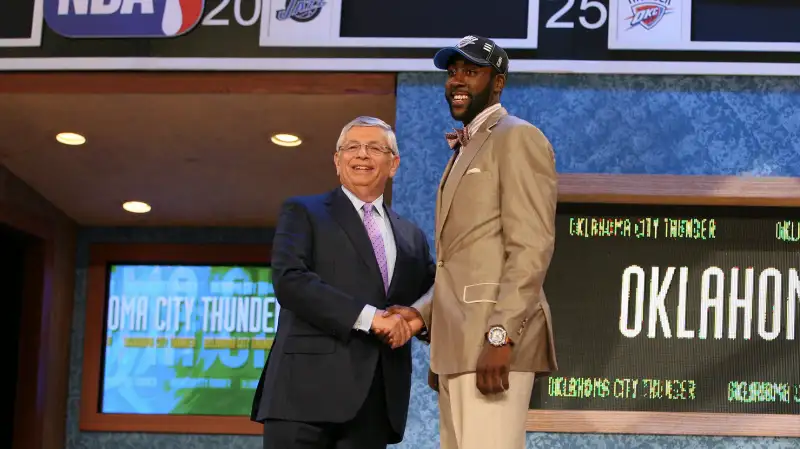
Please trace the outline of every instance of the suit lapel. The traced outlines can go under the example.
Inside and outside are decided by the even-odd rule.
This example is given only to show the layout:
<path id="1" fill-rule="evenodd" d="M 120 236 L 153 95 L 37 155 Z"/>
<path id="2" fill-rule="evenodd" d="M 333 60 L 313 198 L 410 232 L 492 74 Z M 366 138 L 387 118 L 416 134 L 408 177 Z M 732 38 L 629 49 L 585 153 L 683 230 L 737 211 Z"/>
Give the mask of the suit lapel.
<path id="1" fill-rule="evenodd" d="M 391 280 L 386 297 L 391 298 L 398 288 L 405 281 L 403 267 L 407 266 L 408 261 L 411 257 L 409 246 L 404 230 L 404 226 L 400 223 L 399 218 L 392 210 L 386 207 L 386 212 L 388 215 L 392 228 L 392 232 L 394 237 L 396 250 L 396 259 Z"/>
<path id="2" fill-rule="evenodd" d="M 443 227 L 449 213 L 453 198 L 460 181 L 470 164 L 490 135 L 492 127 L 498 123 L 501 118 L 507 114 L 506 110 L 502 107 L 489 116 L 479 130 L 469 141 L 466 147 L 461 150 L 461 154 L 456 163 L 450 163 L 440 184 L 440 190 L 438 195 L 437 208 L 438 216 L 436 230 L 436 241 L 439 241 Z"/>
<path id="3" fill-rule="evenodd" d="M 453 153 L 447 164 L 440 181 L 436 197 L 435 216 L 435 245 L 437 254 L 439 246 L 438 243 L 439 239 L 438 239 L 441 222 L 442 191 L 449 174 L 454 164 L 456 157 L 456 153 Z"/>
<path id="4" fill-rule="evenodd" d="M 331 214 L 347 235 L 357 252 L 373 273 L 378 279 L 382 279 L 373 248 L 365 227 L 358 213 L 352 203 L 339 187 L 331 194 L 330 205 L 329 204 Z"/>

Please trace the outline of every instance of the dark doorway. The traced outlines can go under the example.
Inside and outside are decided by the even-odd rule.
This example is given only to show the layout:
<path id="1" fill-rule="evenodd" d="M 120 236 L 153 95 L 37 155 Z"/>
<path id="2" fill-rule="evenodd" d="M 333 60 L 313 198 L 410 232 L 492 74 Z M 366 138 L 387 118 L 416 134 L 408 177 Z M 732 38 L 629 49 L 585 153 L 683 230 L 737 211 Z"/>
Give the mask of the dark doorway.
<path id="1" fill-rule="evenodd" d="M 22 310 L 25 294 L 26 272 L 26 260 L 30 250 L 37 241 L 32 237 L 0 223 L 0 279 L 2 308 L 4 317 L 3 324 L 0 328 L 0 341 L 7 342 L 4 346 L 2 359 L 3 363 L 2 369 L 4 377 L 12 377 L 11 381 L 3 382 L 4 386 L 0 392 L 0 412 L 4 416 L 11 417 L 15 416 L 15 408 L 17 396 L 19 349 Z M 0 420 L 0 447 L 13 447 L 15 419 Z"/>

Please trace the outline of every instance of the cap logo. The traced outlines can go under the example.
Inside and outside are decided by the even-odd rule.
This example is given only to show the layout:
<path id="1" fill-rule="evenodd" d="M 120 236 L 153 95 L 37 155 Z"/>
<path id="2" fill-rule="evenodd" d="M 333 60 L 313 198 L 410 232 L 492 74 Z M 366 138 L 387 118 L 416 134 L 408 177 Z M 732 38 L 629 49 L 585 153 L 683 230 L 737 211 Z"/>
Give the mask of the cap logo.
<path id="1" fill-rule="evenodd" d="M 478 40 L 478 38 L 470 35 L 471 36 L 467 36 L 460 40 L 458 44 L 457 45 L 458 48 L 462 48 L 468 45 L 470 45 L 474 43 Z"/>

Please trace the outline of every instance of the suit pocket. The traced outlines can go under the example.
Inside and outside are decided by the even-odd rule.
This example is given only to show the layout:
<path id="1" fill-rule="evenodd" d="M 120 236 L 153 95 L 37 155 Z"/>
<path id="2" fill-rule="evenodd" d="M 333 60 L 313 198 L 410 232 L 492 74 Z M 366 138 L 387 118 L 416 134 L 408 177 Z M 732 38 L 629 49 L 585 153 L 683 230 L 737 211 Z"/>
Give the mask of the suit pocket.
<path id="1" fill-rule="evenodd" d="M 336 342 L 333 338 L 326 336 L 321 335 L 317 336 L 289 336 L 284 344 L 283 352 L 286 354 L 329 354 L 335 352 Z"/>
<path id="2" fill-rule="evenodd" d="M 470 168 L 466 171 L 464 176 L 477 176 L 490 177 L 492 172 L 486 171 L 477 167 L 473 167 L 471 168 Z"/>
<path id="3" fill-rule="evenodd" d="M 500 284 L 498 283 L 479 283 L 465 286 L 462 299 L 463 303 L 496 303 L 499 292 Z"/>

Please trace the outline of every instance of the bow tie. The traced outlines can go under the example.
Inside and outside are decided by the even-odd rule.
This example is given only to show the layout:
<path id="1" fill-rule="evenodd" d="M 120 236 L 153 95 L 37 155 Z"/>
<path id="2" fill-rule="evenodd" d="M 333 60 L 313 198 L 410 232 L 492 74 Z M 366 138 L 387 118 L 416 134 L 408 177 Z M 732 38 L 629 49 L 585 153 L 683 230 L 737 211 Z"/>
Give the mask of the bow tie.
<path id="1" fill-rule="evenodd" d="M 451 149 L 455 149 L 458 144 L 463 148 L 468 144 L 469 138 L 469 134 L 466 127 L 459 129 L 454 129 L 454 132 L 449 132 L 445 134 L 448 144 Z"/>

